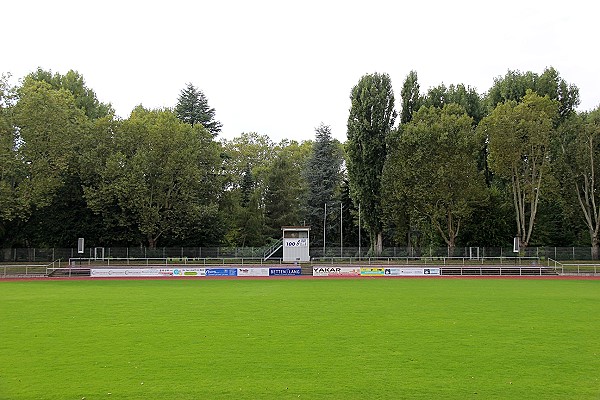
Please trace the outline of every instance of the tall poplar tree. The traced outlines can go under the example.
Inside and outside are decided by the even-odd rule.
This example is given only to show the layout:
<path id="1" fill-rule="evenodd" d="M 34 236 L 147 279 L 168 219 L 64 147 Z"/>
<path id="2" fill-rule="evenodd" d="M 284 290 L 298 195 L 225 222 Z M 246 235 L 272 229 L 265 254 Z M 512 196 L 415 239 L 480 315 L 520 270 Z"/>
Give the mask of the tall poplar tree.
<path id="1" fill-rule="evenodd" d="M 416 71 L 410 71 L 405 80 L 403 86 L 401 93 L 402 107 L 400 117 L 400 123 L 403 124 L 410 122 L 414 113 L 417 112 L 421 104 L 420 94 L 419 92 L 420 88 Z"/>
<path id="2" fill-rule="evenodd" d="M 198 123 L 202 124 L 206 130 L 210 132 L 215 138 L 220 132 L 223 124 L 215 119 L 215 109 L 210 107 L 207 99 L 203 92 L 190 83 L 188 83 L 187 87 L 181 91 L 175 110 L 176 115 L 180 120 L 193 126 Z"/>
<path id="3" fill-rule="evenodd" d="M 383 246 L 383 230 L 381 196 L 381 176 L 387 152 L 386 139 L 392 129 L 396 115 L 394 108 L 394 98 L 391 81 L 389 75 L 385 74 L 374 73 L 363 76 L 350 93 L 351 106 L 347 124 L 347 142 L 346 146 L 348 174 L 353 201 L 361 206 L 364 223 L 370 234 L 371 246 L 376 254 L 381 254 Z"/>

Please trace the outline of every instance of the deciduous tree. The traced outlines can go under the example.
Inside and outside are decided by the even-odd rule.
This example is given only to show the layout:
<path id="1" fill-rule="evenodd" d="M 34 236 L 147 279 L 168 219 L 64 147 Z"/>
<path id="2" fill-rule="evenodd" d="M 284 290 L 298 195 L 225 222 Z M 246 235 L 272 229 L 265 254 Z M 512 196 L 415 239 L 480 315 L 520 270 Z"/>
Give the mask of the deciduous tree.
<path id="1" fill-rule="evenodd" d="M 114 113 L 111 105 L 103 103 L 98 100 L 95 92 L 86 86 L 83 76 L 76 71 L 70 70 L 64 75 L 57 73 L 53 73 L 49 69 L 48 71 L 38 68 L 36 71 L 28 75 L 26 78 L 47 83 L 55 90 L 65 89 L 72 94 L 75 101 L 75 105 L 83 111 L 89 119 L 94 119 L 101 118 Z"/>
<path id="2" fill-rule="evenodd" d="M 598 259 L 600 246 L 600 177 L 597 176 L 600 170 L 600 106 L 591 112 L 571 116 L 568 122 L 561 126 L 561 151 L 559 158 L 566 188 L 564 193 L 568 198 L 571 193 L 576 197 L 576 201 L 589 233 L 593 259 Z"/>
<path id="3" fill-rule="evenodd" d="M 545 97 L 541 97 L 529 89 L 521 102 L 509 101 L 499 104 L 490 115 L 482 120 L 479 127 L 480 133 L 489 139 L 489 164 L 491 169 L 495 174 L 508 181 L 512 190 L 517 235 L 520 239 L 522 247 L 526 247 L 530 241 L 534 226 L 540 197 L 547 186 L 550 176 L 550 145 L 551 136 L 554 132 L 554 121 L 558 116 L 558 102 Z"/>
<path id="4" fill-rule="evenodd" d="M 355 203 L 360 204 L 364 223 L 370 234 L 372 248 L 376 254 L 380 254 L 383 246 L 383 228 L 381 198 L 381 177 L 384 163 L 387 154 L 386 139 L 392 129 L 396 115 L 394 108 L 394 98 L 391 81 L 387 74 L 374 73 L 363 76 L 357 85 L 353 87 L 350 97 L 351 105 L 347 126 L 347 139 L 346 147 L 348 174 L 352 196 Z"/>
<path id="5" fill-rule="evenodd" d="M 453 103 L 440 108 L 432 107 L 423 107 L 413 116 L 413 120 L 404 126 L 398 140 L 393 140 L 384 171 L 383 183 L 387 209 L 400 205 L 402 212 L 405 204 L 419 213 L 428 217 L 432 225 L 448 246 L 449 255 L 453 255 L 453 251 L 463 223 L 470 215 L 474 204 L 485 198 L 485 186 L 482 174 L 477 170 L 477 158 L 479 144 L 472 127 L 472 120 L 461 106 Z"/>
<path id="6" fill-rule="evenodd" d="M 218 172 L 220 163 L 218 146 L 207 131 L 200 125 L 192 126 L 179 121 L 170 110 L 147 110 L 137 107 L 114 135 L 115 152 L 109 155 L 99 170 L 100 178 L 96 187 L 85 187 L 88 202 L 95 211 L 106 215 L 114 211 L 111 207 L 116 203 L 122 213 L 133 217 L 137 223 L 139 231 L 145 236 L 150 247 L 155 247 L 159 239 L 164 236 L 183 239 L 195 233 L 205 220 L 212 221 L 217 211 L 217 196 L 221 188 Z"/>
<path id="7" fill-rule="evenodd" d="M 401 98 L 402 104 L 400 118 L 400 124 L 406 124 L 412 120 L 413 114 L 417 112 L 421 105 L 420 86 L 418 82 L 417 71 L 410 71 L 404 82 L 401 93 Z"/>
<path id="8" fill-rule="evenodd" d="M 504 77 L 498 77 L 494 79 L 494 83 L 488 92 L 486 99 L 490 111 L 494 109 L 497 105 L 511 100 L 518 102 L 522 101 L 527 91 L 530 90 L 536 93 L 540 96 L 548 96 L 551 100 L 555 100 L 559 103 L 558 110 L 558 118 L 555 119 L 555 126 L 565 121 L 575 110 L 580 101 L 578 87 L 565 81 L 553 67 L 550 67 L 545 69 L 541 75 L 530 71 L 524 72 L 509 70 Z"/>

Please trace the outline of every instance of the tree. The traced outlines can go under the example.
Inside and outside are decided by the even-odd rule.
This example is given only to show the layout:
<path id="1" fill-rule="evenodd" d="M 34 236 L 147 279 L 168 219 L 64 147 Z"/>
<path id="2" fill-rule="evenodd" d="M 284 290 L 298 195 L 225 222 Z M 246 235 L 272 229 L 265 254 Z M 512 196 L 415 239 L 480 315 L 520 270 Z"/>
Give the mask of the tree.
<path id="1" fill-rule="evenodd" d="M 485 113 L 483 102 L 481 97 L 474 88 L 462 84 L 454 85 L 450 85 L 448 88 L 443 84 L 429 89 L 426 95 L 421 100 L 423 106 L 432 106 L 442 109 L 445 105 L 455 103 L 463 107 L 468 115 L 473 119 L 473 124 L 476 126 L 483 117 Z"/>
<path id="2" fill-rule="evenodd" d="M 550 67 L 545 69 L 541 75 L 530 71 L 524 73 L 519 71 L 513 71 L 509 70 L 504 77 L 497 77 L 494 81 L 493 85 L 488 92 L 486 101 L 490 110 L 492 110 L 499 104 L 510 100 L 518 102 L 521 102 L 525 95 L 527 90 L 531 90 L 541 96 L 548 96 L 551 100 L 555 100 L 559 103 L 558 110 L 558 118 L 555 119 L 555 126 L 565 121 L 568 117 L 574 113 L 576 108 L 580 101 L 579 96 L 579 89 L 575 85 L 567 83 L 554 68 Z"/>
<path id="3" fill-rule="evenodd" d="M 275 160 L 266 181 L 265 206 L 265 218 L 266 228 L 269 235 L 274 238 L 280 237 L 282 226 L 295 225 L 299 224 L 300 220 L 300 200 L 298 184 L 298 180 L 293 178 L 300 173 L 295 171 L 290 160 L 280 153 Z"/>
<path id="4" fill-rule="evenodd" d="M 479 127 L 481 134 L 489 139 L 489 164 L 492 171 L 499 176 L 509 182 L 512 189 L 517 235 L 520 239 L 522 248 L 529 244 L 533 230 L 536 217 L 538 204 L 542 193 L 550 180 L 550 142 L 553 131 L 554 121 L 557 117 L 558 107 L 558 102 L 545 97 L 541 97 L 528 89 L 522 103 L 510 101 L 498 105 L 490 115 L 482 120 Z"/>
<path id="5" fill-rule="evenodd" d="M 483 175 L 478 172 L 477 159 L 479 144 L 472 127 L 472 120 L 461 106 L 453 103 L 440 108 L 432 107 L 423 107 L 413 116 L 413 120 L 404 126 L 401 134 L 397 140 L 392 141 L 391 149 L 387 159 L 382 180 L 387 207 L 393 207 L 399 203 L 402 212 L 405 203 L 422 215 L 426 216 L 447 245 L 449 256 L 453 255 L 454 248 L 464 220 L 471 215 L 473 204 L 482 200 L 485 195 L 485 187 Z"/>
<path id="6" fill-rule="evenodd" d="M 100 166 L 96 186 L 85 186 L 85 192 L 88 203 L 94 211 L 106 215 L 114 212 L 115 203 L 125 218 L 134 218 L 140 233 L 144 235 L 150 247 L 155 247 L 161 237 L 184 239 L 189 236 L 198 234 L 198 229 L 204 226 L 215 227 L 214 217 L 217 212 L 217 196 L 221 188 L 217 172 L 220 164 L 219 149 L 212 137 L 201 125 L 191 126 L 180 122 L 172 112 L 167 110 L 150 111 L 138 106 L 114 134 L 114 152 L 107 157 L 104 165 Z"/>
<path id="7" fill-rule="evenodd" d="M 115 113 L 111 105 L 99 102 L 94 91 L 86 86 L 84 78 L 77 71 L 69 70 L 64 76 L 58 73 L 54 73 L 38 68 L 36 71 L 28 75 L 27 79 L 48 83 L 55 90 L 65 89 L 72 94 L 75 101 L 75 105 L 83 111 L 88 118 L 92 119 L 102 118 Z"/>
<path id="8" fill-rule="evenodd" d="M 203 92 L 190 83 L 188 83 L 187 87 L 181 91 L 175 110 L 177 117 L 183 122 L 192 125 L 200 124 L 215 137 L 221 132 L 222 125 L 219 121 L 215 120 L 215 109 L 210 107 L 207 99 Z"/>
<path id="9" fill-rule="evenodd" d="M 361 206 L 364 223 L 369 232 L 372 248 L 376 254 L 381 254 L 383 245 L 383 229 L 381 199 L 381 176 L 385 159 L 387 154 L 386 140 L 393 126 L 396 115 L 394 108 L 394 98 L 390 77 L 386 74 L 373 73 L 363 76 L 357 85 L 353 87 L 350 97 L 351 105 L 347 126 L 347 141 L 346 145 L 348 174 L 353 201 Z"/>
<path id="10" fill-rule="evenodd" d="M 410 71 L 405 80 L 402 88 L 401 95 L 402 103 L 400 119 L 400 124 L 405 124 L 411 121 L 414 113 L 417 112 L 421 105 L 420 88 L 416 71 Z"/>
<path id="11" fill-rule="evenodd" d="M 268 136 L 252 132 L 253 133 L 243 133 L 239 136 L 231 140 L 223 140 L 224 162 L 224 172 L 228 177 L 232 189 L 236 189 L 240 187 L 246 170 L 249 166 L 254 183 L 254 189 L 263 191 L 264 187 L 264 182 L 270 165 L 274 158 L 276 145 L 271 140 Z"/>
<path id="12" fill-rule="evenodd" d="M 13 116 L 14 106 L 16 99 L 16 88 L 9 84 L 10 75 L 3 74 L 0 78 L 0 238 L 4 230 L 2 221 L 11 221 L 16 218 L 23 217 L 24 213 L 23 203 L 26 199 L 19 195 L 19 188 L 20 184 L 25 178 L 25 166 L 20 159 L 17 151 L 18 145 L 18 140 L 17 131 L 14 126 Z"/>
<path id="13" fill-rule="evenodd" d="M 259 197 L 257 191 L 255 191 L 255 184 L 250 166 L 248 163 L 243 175 L 240 190 L 240 197 L 239 210 L 237 211 L 236 228 L 238 237 L 236 241 L 240 246 L 262 246 L 264 243 L 263 230 L 264 232 L 264 219 Z"/>
<path id="14" fill-rule="evenodd" d="M 276 153 L 276 145 L 265 135 L 260 135 L 256 133 L 244 133 L 231 140 L 222 140 L 223 160 L 223 173 L 226 183 L 222 200 L 227 227 L 226 242 L 236 246 L 259 246 L 264 244 L 265 227 L 264 222 L 264 206 L 267 178 Z"/>
<path id="15" fill-rule="evenodd" d="M 323 232 L 324 209 L 325 203 L 332 207 L 333 203 L 339 201 L 340 186 L 342 177 L 341 170 L 343 159 L 342 149 L 338 142 L 332 139 L 330 127 L 322 124 L 315 131 L 315 140 L 312 145 L 311 153 L 308 159 L 303 173 L 307 183 L 307 193 L 304 206 L 306 223 L 310 226 L 313 232 Z M 320 235 L 314 235 L 312 241 L 315 245 L 319 245 L 319 239 Z"/>
<path id="16" fill-rule="evenodd" d="M 567 123 L 562 125 L 561 134 L 562 142 L 560 158 L 562 162 L 567 194 L 574 194 L 589 233 L 592 255 L 592 259 L 598 259 L 600 247 L 600 180 L 597 176 L 597 172 L 600 168 L 600 106 L 591 112 L 571 116 Z"/>
<path id="17" fill-rule="evenodd" d="M 240 204 L 243 207 L 248 207 L 251 199 L 254 187 L 254 180 L 252 174 L 251 168 L 249 163 L 248 163 L 242 177 L 240 188 L 241 195 Z"/>
<path id="18" fill-rule="evenodd" d="M 14 120 L 17 127 L 19 144 L 18 148 L 19 156 L 26 167 L 26 178 L 20 185 L 21 193 L 26 200 L 28 208 L 43 208 L 51 203 L 56 192 L 63 184 L 68 175 L 77 173 L 80 137 L 89 129 L 88 120 L 83 111 L 76 106 L 74 96 L 65 89 L 56 90 L 48 83 L 27 78 L 19 91 L 19 100 L 15 107 Z"/>

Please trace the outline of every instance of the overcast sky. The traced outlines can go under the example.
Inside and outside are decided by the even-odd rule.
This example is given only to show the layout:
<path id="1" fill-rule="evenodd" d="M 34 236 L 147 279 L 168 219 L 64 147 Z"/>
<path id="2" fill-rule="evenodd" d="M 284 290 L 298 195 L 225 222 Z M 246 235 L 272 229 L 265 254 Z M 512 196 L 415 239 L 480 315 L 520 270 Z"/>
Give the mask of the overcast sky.
<path id="1" fill-rule="evenodd" d="M 399 110 L 401 85 L 411 69 L 417 71 L 422 93 L 432 86 L 464 83 L 484 93 L 491 87 L 494 78 L 503 75 L 510 69 L 540 73 L 548 66 L 556 68 L 564 79 L 580 88 L 581 110 L 590 110 L 600 104 L 600 56 L 598 52 L 600 4 L 594 0 L 548 1 L 511 0 L 497 1 L 445 1 L 319 0 L 287 1 L 283 0 L 143 1 L 41 1 L 19 0 L 6 2 L 1 6 L 2 42 L 0 49 L 0 72 L 11 72 L 14 78 L 20 78 L 39 67 L 64 74 L 71 68 L 80 72 L 101 101 L 111 103 L 119 116 L 126 118 L 136 105 L 141 104 L 148 108 L 174 107 L 181 90 L 190 82 L 203 91 L 223 125 L 221 137 L 230 139 L 244 132 L 256 132 L 267 135 L 276 142 L 285 138 L 300 140 L 314 139 L 314 129 L 322 122 L 331 126 L 334 137 L 345 142 L 350 90 L 364 74 L 377 72 L 390 74 Z"/>

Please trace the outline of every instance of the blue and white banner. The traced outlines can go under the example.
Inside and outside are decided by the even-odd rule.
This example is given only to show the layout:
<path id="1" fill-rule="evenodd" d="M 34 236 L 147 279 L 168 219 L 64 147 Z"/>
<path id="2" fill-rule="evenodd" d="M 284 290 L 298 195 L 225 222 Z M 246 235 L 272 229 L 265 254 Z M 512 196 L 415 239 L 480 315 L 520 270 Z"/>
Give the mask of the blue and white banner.
<path id="1" fill-rule="evenodd" d="M 237 268 L 206 268 L 206 276 L 237 276 Z"/>
<path id="2" fill-rule="evenodd" d="M 299 267 L 292 267 L 288 268 L 269 268 L 269 275 L 272 276 L 294 276 L 301 275 L 301 268 Z"/>

